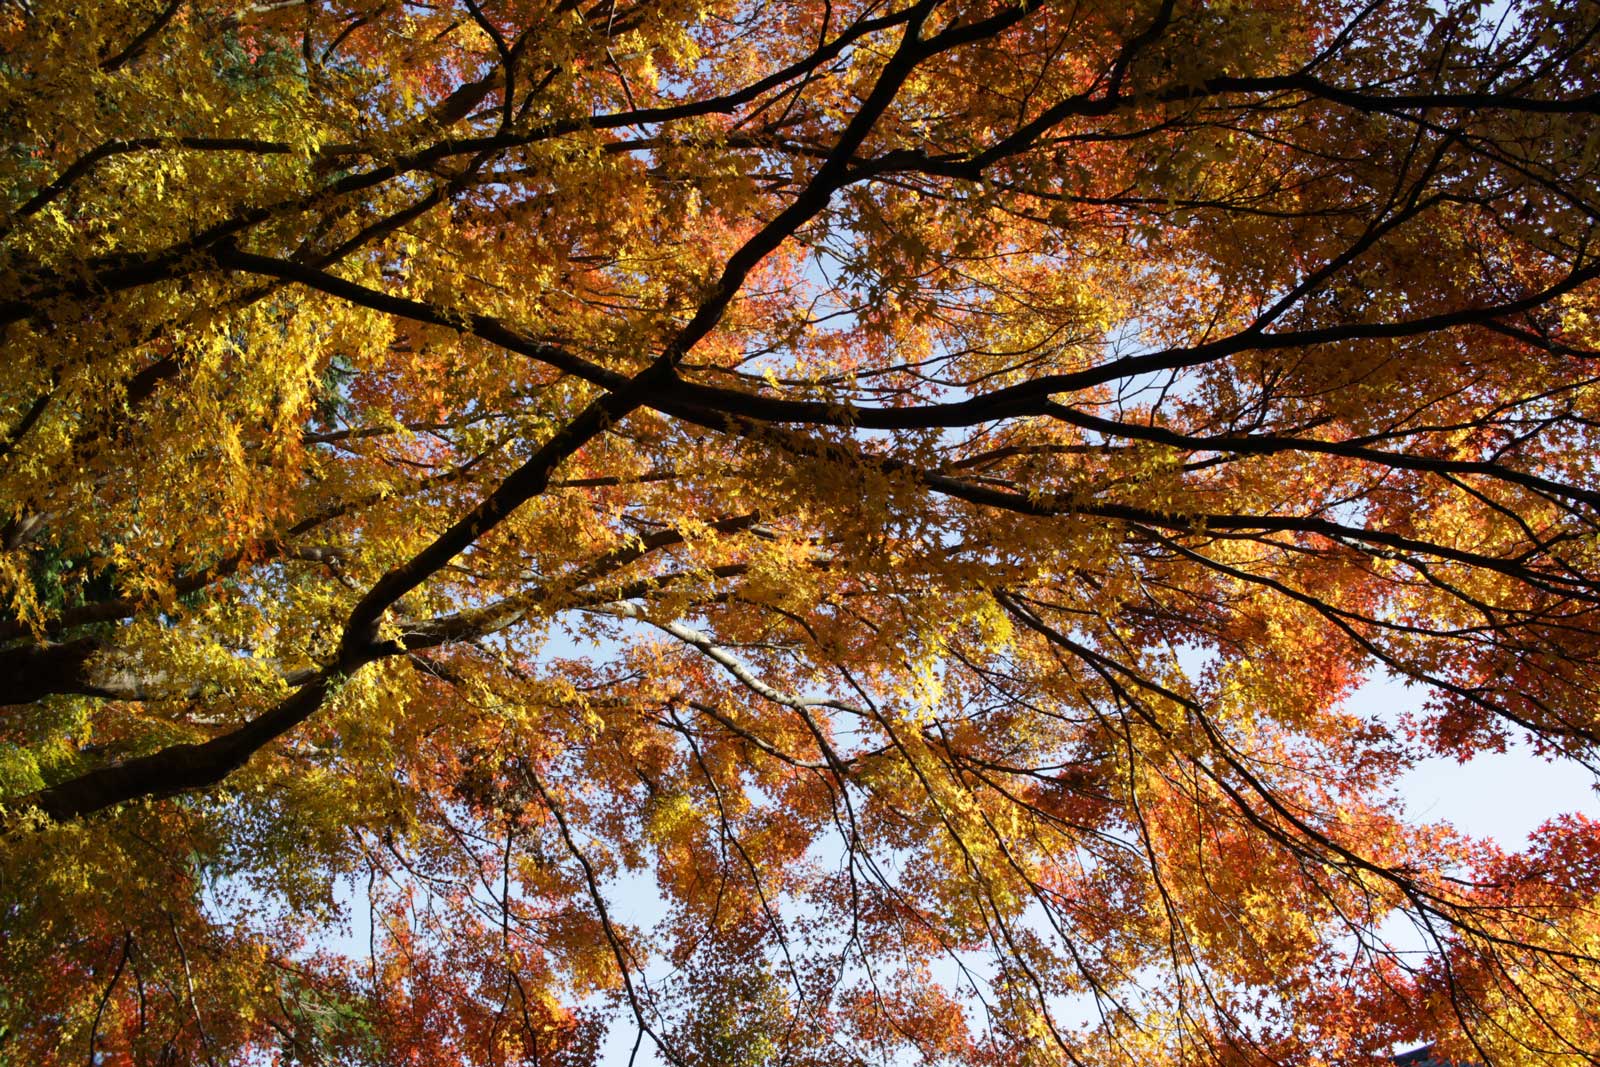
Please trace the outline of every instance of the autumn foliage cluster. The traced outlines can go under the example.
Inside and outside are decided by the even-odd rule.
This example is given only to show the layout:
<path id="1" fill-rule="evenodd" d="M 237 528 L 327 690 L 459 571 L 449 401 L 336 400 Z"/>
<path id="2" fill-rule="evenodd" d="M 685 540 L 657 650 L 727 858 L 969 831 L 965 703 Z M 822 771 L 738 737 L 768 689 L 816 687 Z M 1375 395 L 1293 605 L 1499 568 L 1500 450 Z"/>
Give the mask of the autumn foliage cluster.
<path id="1" fill-rule="evenodd" d="M 1590 1064 L 1600 1052 L 1600 825 L 1559 812 L 1520 849 L 1409 815 L 1395 783 L 1418 760 L 1529 744 L 1545 759 L 1600 763 L 1600 16 L 1594 0 L 1264 0 L 15 0 L 0 6 L 0 1054 L 3 1064 L 656 1064 L 1246 1065 L 1375 1063 L 1410 1042 L 1493 1065 Z M 1411 694 L 1407 709 L 1350 697 L 1375 678 Z"/>

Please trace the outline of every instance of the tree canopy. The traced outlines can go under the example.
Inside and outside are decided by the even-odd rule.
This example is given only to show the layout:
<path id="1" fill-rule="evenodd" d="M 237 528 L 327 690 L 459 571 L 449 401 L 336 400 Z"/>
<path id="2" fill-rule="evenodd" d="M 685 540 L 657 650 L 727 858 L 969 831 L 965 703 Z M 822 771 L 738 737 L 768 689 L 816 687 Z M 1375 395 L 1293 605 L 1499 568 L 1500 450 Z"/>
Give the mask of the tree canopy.
<path id="1" fill-rule="evenodd" d="M 1502 1065 L 1591 1063 L 1600 1053 L 1600 824 L 1554 817 L 1520 851 L 1409 815 L 1394 783 L 1420 759 L 1528 744 L 1549 760 L 1600 762 L 1600 9 L 1590 0 L 1212 0 L 280 0 L 30 0 L 0 11 L 0 1062 L 579 1065 L 627 1055 L 662 1064 L 1363 1064 L 1426 1036 L 1445 1054 Z M 1350 698 L 1365 680 L 1390 678 L 1416 696 L 1407 714 Z"/>

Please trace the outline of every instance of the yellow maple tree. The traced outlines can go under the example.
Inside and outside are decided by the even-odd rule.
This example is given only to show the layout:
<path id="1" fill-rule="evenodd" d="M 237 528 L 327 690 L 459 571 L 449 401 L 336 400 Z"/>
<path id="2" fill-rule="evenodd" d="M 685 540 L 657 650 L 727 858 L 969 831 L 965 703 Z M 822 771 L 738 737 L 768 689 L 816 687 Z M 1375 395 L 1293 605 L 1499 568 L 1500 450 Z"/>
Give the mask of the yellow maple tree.
<path id="1" fill-rule="evenodd" d="M 1303 1064 L 1376 1062 L 1408 1040 L 1499 1065 L 1594 1061 L 1600 828 L 1574 814 L 1546 826 L 1522 853 L 1408 816 L 1394 784 L 1418 760 L 1522 743 L 1591 767 L 1600 753 L 1599 451 L 1600 12 L 1589 2 L 942 0 L 601 0 L 24 1 L 0 10 L 0 841 L 0 1062 L 585 1064 L 627 1048 L 666 1064 Z M 1426 695 L 1412 717 L 1370 715 L 1351 694 L 1388 675 Z M 1409 917 L 1422 947 L 1393 940 Z"/>

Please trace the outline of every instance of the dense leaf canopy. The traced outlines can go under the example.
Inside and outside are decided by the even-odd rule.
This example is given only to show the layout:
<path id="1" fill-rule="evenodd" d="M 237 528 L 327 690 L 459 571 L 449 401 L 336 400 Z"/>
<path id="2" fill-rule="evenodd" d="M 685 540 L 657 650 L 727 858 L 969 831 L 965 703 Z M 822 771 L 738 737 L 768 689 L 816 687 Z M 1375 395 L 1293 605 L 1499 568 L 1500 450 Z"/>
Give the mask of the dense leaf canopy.
<path id="1" fill-rule="evenodd" d="M 1568 814 L 1513 851 L 1407 815 L 1394 783 L 1417 760 L 1529 743 L 1548 759 L 1600 763 L 1600 6 L 1563 2 L 1069 0 L 13 0 L 0 21 L 0 1062 L 568 1065 L 626 1058 L 665 1064 L 1361 1064 L 1426 1035 L 1447 1053 L 1503 1065 L 1587 1063 L 1600 1053 L 1600 825 Z M 1410 686 L 1412 713 L 1349 698 L 1371 678 Z"/>

